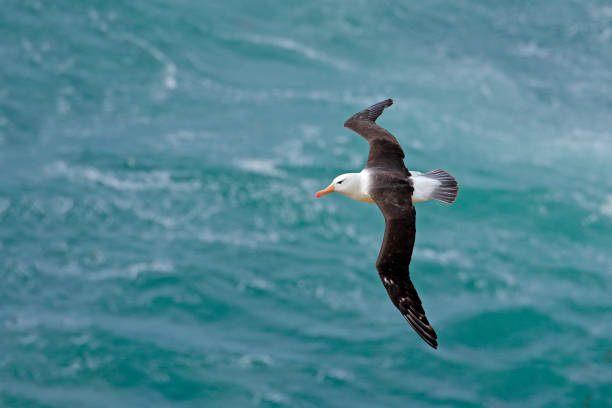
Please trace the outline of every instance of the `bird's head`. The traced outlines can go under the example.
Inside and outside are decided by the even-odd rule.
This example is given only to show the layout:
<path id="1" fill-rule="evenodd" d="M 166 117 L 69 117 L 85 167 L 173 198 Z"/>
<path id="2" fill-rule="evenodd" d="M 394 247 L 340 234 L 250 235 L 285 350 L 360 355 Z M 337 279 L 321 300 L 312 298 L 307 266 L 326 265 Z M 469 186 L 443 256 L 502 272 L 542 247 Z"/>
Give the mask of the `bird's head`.
<path id="1" fill-rule="evenodd" d="M 359 173 L 346 173 L 348 174 L 343 174 L 336 177 L 329 186 L 322 190 L 317 192 L 315 196 L 317 199 L 325 195 L 333 192 L 337 192 L 349 195 L 354 190 L 359 187 Z"/>

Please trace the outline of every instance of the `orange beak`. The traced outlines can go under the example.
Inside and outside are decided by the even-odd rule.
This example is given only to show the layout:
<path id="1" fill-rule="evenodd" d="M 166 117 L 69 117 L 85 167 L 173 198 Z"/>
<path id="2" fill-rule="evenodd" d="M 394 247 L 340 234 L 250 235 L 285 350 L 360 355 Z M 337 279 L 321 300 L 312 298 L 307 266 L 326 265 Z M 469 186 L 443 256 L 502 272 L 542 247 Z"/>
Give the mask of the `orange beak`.
<path id="1" fill-rule="evenodd" d="M 322 190 L 317 192 L 315 195 L 316 198 L 319 198 L 327 194 L 334 192 L 334 187 L 333 183 L 326 188 Z"/>

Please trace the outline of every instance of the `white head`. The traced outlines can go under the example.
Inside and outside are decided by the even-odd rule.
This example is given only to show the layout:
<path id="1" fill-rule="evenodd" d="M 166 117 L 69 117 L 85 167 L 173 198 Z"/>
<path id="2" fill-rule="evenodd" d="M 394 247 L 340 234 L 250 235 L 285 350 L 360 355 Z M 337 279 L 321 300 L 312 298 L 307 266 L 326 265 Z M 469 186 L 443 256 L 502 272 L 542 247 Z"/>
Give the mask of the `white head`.
<path id="1" fill-rule="evenodd" d="M 328 187 L 316 193 L 315 197 L 318 198 L 324 195 L 334 192 L 338 192 L 349 196 L 355 198 L 358 196 L 361 190 L 361 180 L 360 173 L 347 173 L 336 177 Z"/>

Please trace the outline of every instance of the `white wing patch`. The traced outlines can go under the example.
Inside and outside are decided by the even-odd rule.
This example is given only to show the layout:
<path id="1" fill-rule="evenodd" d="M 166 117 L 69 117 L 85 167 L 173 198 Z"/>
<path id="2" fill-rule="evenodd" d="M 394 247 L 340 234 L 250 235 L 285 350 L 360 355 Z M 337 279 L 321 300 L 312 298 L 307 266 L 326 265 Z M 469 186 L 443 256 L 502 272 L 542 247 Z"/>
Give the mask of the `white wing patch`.
<path id="1" fill-rule="evenodd" d="M 458 185 L 454 177 L 445 171 L 440 169 L 436 169 L 424 174 L 416 171 L 411 171 L 411 180 L 413 184 L 414 190 L 412 198 L 412 202 L 418 202 L 427 201 L 431 199 L 444 203 L 451 204 L 456 200 L 458 192 Z"/>
<path id="2" fill-rule="evenodd" d="M 413 183 L 414 193 L 413 191 L 412 202 L 422 202 L 430 200 L 433 193 L 441 184 L 441 182 L 435 179 L 426 176 L 419 172 L 411 171 L 411 179 Z"/>

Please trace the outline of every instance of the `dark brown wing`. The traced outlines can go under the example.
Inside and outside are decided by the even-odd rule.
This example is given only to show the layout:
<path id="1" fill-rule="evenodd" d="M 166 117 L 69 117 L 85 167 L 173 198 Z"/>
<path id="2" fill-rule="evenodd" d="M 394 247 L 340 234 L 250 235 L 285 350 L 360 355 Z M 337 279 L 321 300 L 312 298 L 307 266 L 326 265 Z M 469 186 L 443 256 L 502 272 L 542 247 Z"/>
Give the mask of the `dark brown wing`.
<path id="1" fill-rule="evenodd" d="M 370 148 L 368 159 L 365 168 L 380 167 L 388 169 L 400 169 L 405 168 L 403 163 L 404 153 L 394 136 L 389 132 L 375 123 L 376 120 L 381 114 L 385 108 L 390 106 L 394 103 L 390 98 L 371 106 L 366 109 L 351 116 L 344 124 L 344 126 L 356 132 L 368 141 Z"/>
<path id="2" fill-rule="evenodd" d="M 409 182 L 399 174 L 381 172 L 378 176 L 379 186 L 385 186 L 378 189 L 375 185 L 370 194 L 384 215 L 386 224 L 383 242 L 376 264 L 378 272 L 391 300 L 415 331 L 433 348 L 437 348 L 437 336 L 433 328 L 429 323 L 417 292 L 410 279 L 409 268 L 416 234 L 415 223 L 415 210 L 411 200 L 413 189 Z"/>

